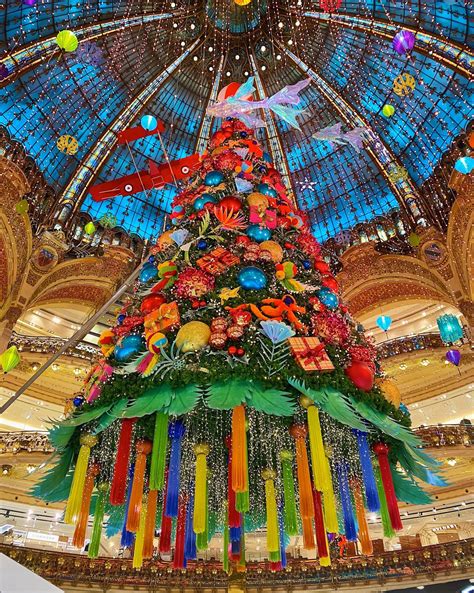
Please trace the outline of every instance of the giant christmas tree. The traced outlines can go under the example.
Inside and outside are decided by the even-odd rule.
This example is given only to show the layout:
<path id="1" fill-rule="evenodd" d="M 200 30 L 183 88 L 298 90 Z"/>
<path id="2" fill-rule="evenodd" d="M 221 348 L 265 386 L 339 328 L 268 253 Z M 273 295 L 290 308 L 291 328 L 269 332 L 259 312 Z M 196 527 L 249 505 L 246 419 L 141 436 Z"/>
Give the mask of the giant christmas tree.
<path id="1" fill-rule="evenodd" d="M 409 431 L 410 417 L 389 400 L 394 387 L 383 377 L 374 348 L 339 299 L 337 283 L 306 224 L 305 217 L 288 198 L 280 176 L 247 127 L 234 118 L 213 135 L 208 151 L 173 203 L 172 229 L 162 234 L 143 267 L 133 295 L 118 313 L 115 326 L 100 336 L 103 357 L 91 373 L 70 417 L 51 428 L 51 439 L 58 451 L 58 462 L 38 484 L 36 494 L 49 501 L 67 500 L 65 522 L 75 524 L 74 544 L 83 546 L 89 513 L 95 517 L 88 555 L 97 556 L 101 532 L 122 532 L 122 545 L 133 546 L 134 567 L 156 554 L 173 554 L 174 567 L 181 568 L 205 548 L 216 531 L 224 534 L 224 568 L 233 563 L 245 567 L 245 532 L 265 527 L 267 555 L 276 569 L 286 565 L 285 544 L 289 537 L 302 532 L 305 549 L 316 549 L 321 565 L 330 564 L 329 542 L 337 533 L 360 543 L 362 553 L 372 553 L 365 512 L 379 512 L 386 536 L 402 528 L 396 498 L 415 503 L 428 500 L 413 478 L 433 480 L 433 462 L 419 450 L 419 440 Z M 153 548 L 155 528 L 161 530 L 158 550 Z"/>

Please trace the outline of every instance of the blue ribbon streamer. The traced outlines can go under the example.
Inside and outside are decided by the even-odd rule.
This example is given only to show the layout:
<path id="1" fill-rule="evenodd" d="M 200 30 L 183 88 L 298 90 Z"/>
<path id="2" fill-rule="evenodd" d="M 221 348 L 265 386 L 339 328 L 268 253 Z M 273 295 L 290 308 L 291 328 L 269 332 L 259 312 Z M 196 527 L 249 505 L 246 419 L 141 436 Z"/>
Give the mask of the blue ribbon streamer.
<path id="1" fill-rule="evenodd" d="M 380 509 L 380 502 L 379 498 L 374 474 L 369 445 L 367 439 L 367 433 L 354 429 L 353 432 L 356 435 L 358 444 L 360 461 L 366 496 L 367 507 L 370 512 L 378 512 Z"/>
<path id="2" fill-rule="evenodd" d="M 133 481 L 134 471 L 134 464 L 131 464 L 129 468 L 128 484 L 126 501 L 125 506 L 125 513 L 124 520 L 121 537 L 121 547 L 128 548 L 132 546 L 135 538 L 135 534 L 127 530 L 126 527 L 128 517 L 129 503 L 131 495 Z"/>
<path id="3" fill-rule="evenodd" d="M 168 478 L 167 495 L 165 513 L 167 517 L 177 517 L 178 513 L 178 504 L 180 477 L 181 443 L 182 437 L 184 436 L 185 428 L 183 422 L 177 420 L 169 425 L 168 433 L 171 440 L 171 444 L 170 457 L 168 471 Z"/>
<path id="4" fill-rule="evenodd" d="M 357 533 L 355 524 L 350 491 L 348 480 L 348 469 L 347 462 L 341 461 L 336 463 L 336 470 L 338 477 L 341 505 L 343 514 L 344 528 L 345 535 L 348 541 L 357 541 Z"/>

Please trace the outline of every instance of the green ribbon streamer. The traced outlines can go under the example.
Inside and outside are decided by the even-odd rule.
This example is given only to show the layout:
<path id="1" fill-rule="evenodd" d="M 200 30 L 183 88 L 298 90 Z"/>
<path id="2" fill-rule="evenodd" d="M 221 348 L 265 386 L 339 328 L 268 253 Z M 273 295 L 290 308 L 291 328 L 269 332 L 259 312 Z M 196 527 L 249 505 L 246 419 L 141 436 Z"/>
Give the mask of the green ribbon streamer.
<path id="1" fill-rule="evenodd" d="M 98 495 L 94 514 L 93 529 L 88 551 L 88 558 L 97 558 L 99 554 L 99 549 L 102 531 L 102 526 L 104 517 L 108 491 L 106 488 L 100 488 Z"/>
<path id="2" fill-rule="evenodd" d="M 155 419 L 155 425 L 153 441 L 153 446 L 151 459 L 150 478 L 150 489 L 155 490 L 161 490 L 164 485 L 165 468 L 168 439 L 168 415 L 157 411 Z"/>
<path id="3" fill-rule="evenodd" d="M 383 529 L 383 533 L 385 537 L 390 538 L 395 536 L 395 532 L 392 527 L 389 513 L 384 489 L 381 475 L 379 467 L 375 467 L 374 471 L 376 482 L 376 484 L 380 502 L 380 514 L 382 522 Z"/>
<path id="4" fill-rule="evenodd" d="M 284 523 L 285 533 L 289 536 L 293 536 L 298 534 L 298 524 L 293 475 L 291 463 L 291 460 L 287 459 L 281 459 L 282 467 L 282 473 L 284 493 Z"/>
<path id="5" fill-rule="evenodd" d="M 281 558 L 280 555 L 280 551 L 276 551 L 272 552 L 269 552 L 269 558 L 271 562 L 279 562 Z"/>
<path id="6" fill-rule="evenodd" d="M 236 495 L 235 507 L 238 512 L 243 513 L 247 513 L 249 510 L 249 491 L 245 491 L 247 492 L 237 492 Z"/>
<path id="7" fill-rule="evenodd" d="M 229 555 L 228 551 L 229 543 L 229 528 L 227 518 L 226 520 L 224 529 L 223 548 L 223 569 L 227 574 L 229 571 Z"/>
<path id="8" fill-rule="evenodd" d="M 197 534 L 196 539 L 196 546 L 199 551 L 207 550 L 208 545 L 209 537 L 208 539 L 209 526 L 208 503 L 208 482 L 206 479 L 206 489 L 205 493 L 206 497 L 205 520 L 205 530 L 201 533 Z"/>

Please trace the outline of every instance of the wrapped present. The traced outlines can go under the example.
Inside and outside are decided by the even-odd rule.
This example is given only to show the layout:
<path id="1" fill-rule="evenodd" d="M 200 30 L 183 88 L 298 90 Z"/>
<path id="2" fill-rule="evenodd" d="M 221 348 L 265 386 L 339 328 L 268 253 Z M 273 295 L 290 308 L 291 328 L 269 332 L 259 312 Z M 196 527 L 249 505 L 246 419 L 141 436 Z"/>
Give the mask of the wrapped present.
<path id="1" fill-rule="evenodd" d="M 203 270 L 213 275 L 219 275 L 224 272 L 230 267 L 239 263 L 241 259 L 222 247 L 217 247 L 208 254 L 198 259 L 196 263 Z"/>
<path id="2" fill-rule="evenodd" d="M 334 367 L 325 350 L 323 345 L 317 337 L 293 337 L 287 339 L 292 353 L 296 360 L 303 369 L 307 371 L 316 371 L 325 372 L 333 370 Z"/>
<path id="3" fill-rule="evenodd" d="M 176 302 L 172 302 L 170 303 L 164 303 L 158 308 L 146 315 L 144 319 L 145 333 L 150 334 L 169 329 L 174 326 L 179 324 L 180 318 L 178 306 Z"/>

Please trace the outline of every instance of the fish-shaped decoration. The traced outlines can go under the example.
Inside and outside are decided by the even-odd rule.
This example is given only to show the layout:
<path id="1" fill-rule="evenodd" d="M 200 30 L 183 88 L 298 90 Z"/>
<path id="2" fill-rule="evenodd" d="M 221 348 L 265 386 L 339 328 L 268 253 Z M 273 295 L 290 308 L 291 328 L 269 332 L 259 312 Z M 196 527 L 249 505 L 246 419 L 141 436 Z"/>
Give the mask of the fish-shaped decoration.
<path id="1" fill-rule="evenodd" d="M 254 82 L 254 77 L 250 77 L 245 83 L 240 86 L 235 95 L 228 97 L 224 100 L 216 103 L 207 108 L 207 113 L 213 117 L 226 118 L 230 117 L 239 119 L 247 126 L 252 128 L 265 127 L 265 122 L 253 112 L 255 112 L 260 109 L 268 109 L 272 111 L 291 126 L 297 129 L 301 129 L 295 117 L 302 114 L 303 110 L 292 107 L 300 104 L 301 100 L 298 93 L 307 86 L 311 80 L 307 79 L 300 81 L 293 85 L 286 86 L 282 89 L 272 96 L 259 101 L 252 101 L 250 98 L 255 91 Z"/>
<path id="2" fill-rule="evenodd" d="M 340 122 L 322 129 L 311 136 L 318 141 L 327 141 L 333 149 L 337 145 L 351 145 L 359 154 L 363 146 L 363 141 L 368 130 L 364 127 L 357 127 L 344 133 L 342 130 L 342 123 Z"/>

